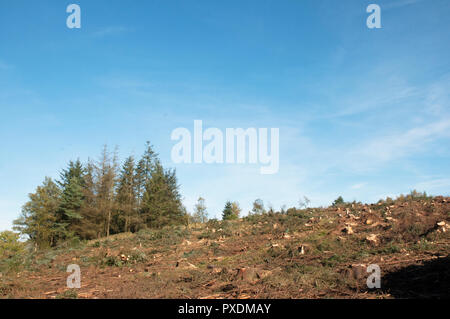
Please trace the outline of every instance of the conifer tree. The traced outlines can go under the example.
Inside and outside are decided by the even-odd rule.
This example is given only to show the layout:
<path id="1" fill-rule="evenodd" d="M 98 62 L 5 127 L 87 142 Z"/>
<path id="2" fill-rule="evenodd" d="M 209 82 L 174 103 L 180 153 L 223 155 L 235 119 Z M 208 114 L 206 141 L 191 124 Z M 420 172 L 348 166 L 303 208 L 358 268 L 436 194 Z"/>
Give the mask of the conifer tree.
<path id="1" fill-rule="evenodd" d="M 232 203 L 229 201 L 227 201 L 225 205 L 224 209 L 222 213 L 222 220 L 230 220 L 234 218 L 233 211 Z"/>
<path id="2" fill-rule="evenodd" d="M 76 162 L 70 161 L 67 169 L 63 170 L 60 175 L 61 180 L 58 183 L 62 191 L 59 210 L 57 216 L 57 222 L 64 226 L 68 232 L 67 234 L 70 238 L 71 235 L 81 235 L 74 230 L 82 217 L 81 213 L 81 209 L 84 199 L 83 189 L 84 185 L 84 167 L 78 159 Z"/>
<path id="3" fill-rule="evenodd" d="M 140 224 L 138 219 L 136 185 L 136 179 L 134 174 L 135 170 L 135 163 L 134 159 L 131 155 L 124 162 L 120 176 L 117 194 L 117 200 L 119 212 L 119 221 L 121 225 L 120 231 L 128 232 L 131 231 L 136 231 Z"/>
<path id="4" fill-rule="evenodd" d="M 85 166 L 85 173 L 83 179 L 83 194 L 84 200 L 80 211 L 82 218 L 74 228 L 77 233 L 83 239 L 91 239 L 100 238 L 103 234 L 102 222 L 103 220 L 101 212 L 98 208 L 96 188 L 97 187 L 96 174 L 97 168 L 94 163 L 90 159 Z"/>
<path id="5" fill-rule="evenodd" d="M 169 225 L 187 223 L 187 216 L 184 208 L 181 202 L 181 196 L 179 193 L 179 187 L 177 183 L 176 175 L 174 170 L 164 170 L 159 160 L 156 160 L 154 170 L 150 179 L 146 186 L 142 206 L 142 215 L 147 226 L 151 228 L 160 228 Z"/>
<path id="6" fill-rule="evenodd" d="M 342 196 L 340 196 L 333 202 L 332 206 L 337 207 L 335 206 L 339 206 L 345 204 L 345 202 Z"/>
<path id="7" fill-rule="evenodd" d="M 145 193 L 146 191 L 146 187 L 151 178 L 153 172 L 155 168 L 156 162 L 158 158 L 158 154 L 154 151 L 152 146 L 148 140 L 146 143 L 146 148 L 144 153 L 142 157 L 136 166 L 135 175 L 136 182 L 135 183 L 138 205 L 140 207 Z"/>

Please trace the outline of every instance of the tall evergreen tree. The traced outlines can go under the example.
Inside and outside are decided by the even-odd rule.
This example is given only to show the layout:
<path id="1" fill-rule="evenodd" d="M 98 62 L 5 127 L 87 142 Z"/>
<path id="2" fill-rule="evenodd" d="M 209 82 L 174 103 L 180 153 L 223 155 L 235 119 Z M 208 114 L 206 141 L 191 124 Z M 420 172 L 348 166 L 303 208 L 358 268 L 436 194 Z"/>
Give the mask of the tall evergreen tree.
<path id="1" fill-rule="evenodd" d="M 61 196 L 60 205 L 57 216 L 57 222 L 64 226 L 67 230 L 69 235 L 81 235 L 75 230 L 80 222 L 78 221 L 82 218 L 81 209 L 84 199 L 83 189 L 84 185 L 84 167 L 78 159 L 76 162 L 70 161 L 67 169 L 65 169 L 61 172 L 59 184 L 62 192 Z"/>
<path id="2" fill-rule="evenodd" d="M 137 192 L 135 172 L 135 163 L 134 159 L 131 155 L 124 162 L 119 179 L 119 183 L 117 193 L 117 200 L 119 212 L 120 231 L 128 232 L 137 230 L 139 226 L 139 219 L 137 203 Z"/>
<path id="3" fill-rule="evenodd" d="M 89 159 L 85 167 L 85 173 L 83 179 L 83 194 L 84 200 L 80 212 L 82 218 L 76 225 L 75 230 L 81 239 L 93 239 L 101 237 L 103 234 L 103 230 L 102 226 L 103 222 L 103 218 L 100 210 L 98 209 L 96 188 L 97 188 L 96 174 L 97 168 L 94 163 Z"/>
<path id="4" fill-rule="evenodd" d="M 158 154 L 154 151 L 152 146 L 148 140 L 146 143 L 146 148 L 142 157 L 138 163 L 136 167 L 135 176 L 136 181 L 135 182 L 136 192 L 137 194 L 138 206 L 141 207 L 142 202 L 144 195 L 146 191 L 146 187 L 150 180 L 153 172 L 155 169 L 156 162 L 158 159 Z"/>
<path id="5" fill-rule="evenodd" d="M 156 160 L 154 170 L 150 179 L 146 186 L 145 192 L 143 197 L 142 210 L 142 215 L 147 226 L 151 228 L 160 228 L 169 225 L 187 223 L 187 216 L 181 201 L 181 196 L 179 192 L 179 187 L 177 183 L 176 175 L 174 170 L 164 170 L 159 160 Z"/>
<path id="6" fill-rule="evenodd" d="M 61 193 L 59 188 L 50 178 L 46 177 L 42 186 L 38 186 L 35 193 L 29 194 L 29 201 L 23 206 L 21 215 L 18 219 L 14 221 L 14 230 L 18 231 L 23 235 L 27 235 L 31 241 L 35 244 L 35 248 L 51 247 L 57 244 L 57 239 L 64 237 L 65 229 L 63 224 L 58 223 L 57 218 L 57 212 L 60 206 L 60 197 Z"/>
<path id="7" fill-rule="evenodd" d="M 234 215 L 233 214 L 233 210 L 232 203 L 229 201 L 227 201 L 225 205 L 224 209 L 222 213 L 222 220 L 229 220 L 233 219 Z"/>

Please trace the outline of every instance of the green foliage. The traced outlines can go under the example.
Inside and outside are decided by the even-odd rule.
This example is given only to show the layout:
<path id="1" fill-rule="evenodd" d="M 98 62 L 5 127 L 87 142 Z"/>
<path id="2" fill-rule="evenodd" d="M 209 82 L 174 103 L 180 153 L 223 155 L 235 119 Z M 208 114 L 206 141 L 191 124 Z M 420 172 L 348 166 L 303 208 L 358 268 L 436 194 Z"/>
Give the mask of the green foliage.
<path id="1" fill-rule="evenodd" d="M 159 161 L 155 164 L 155 169 L 146 187 L 143 199 L 142 215 L 147 226 L 151 228 L 161 228 L 165 226 L 179 224 L 186 224 L 188 218 L 181 201 L 181 196 L 179 192 L 179 188 L 174 170 L 165 170 Z"/>
<path id="2" fill-rule="evenodd" d="M 117 151 L 111 154 L 105 145 L 98 162 L 89 161 L 85 166 L 79 161 L 70 161 L 66 169 L 62 170 L 60 174 L 60 180 L 56 183 L 47 177 L 42 186 L 37 187 L 36 192 L 29 195 L 30 199 L 23 207 L 21 216 L 14 222 L 14 229 L 27 236 L 37 249 L 54 247 L 65 241 L 72 242 L 78 238 L 82 240 L 90 240 L 113 234 L 125 232 L 135 232 L 145 228 L 162 228 L 169 225 L 186 224 L 188 220 L 186 211 L 182 204 L 175 171 L 164 169 L 148 141 L 143 157 L 136 166 L 133 157 L 128 157 L 123 164 L 120 173 L 117 158 Z M 202 220 L 206 220 L 203 211 Z"/>
<path id="3" fill-rule="evenodd" d="M 239 217 L 237 214 L 236 207 L 233 207 L 233 203 L 229 201 L 227 201 L 225 205 L 224 209 L 222 213 L 222 220 L 233 220 L 238 218 Z"/>
<path id="4" fill-rule="evenodd" d="M 84 200 L 80 212 L 82 218 L 77 221 L 76 225 L 72 226 L 80 238 L 89 240 L 99 238 L 102 234 L 103 229 L 102 224 L 102 216 L 99 211 L 97 197 L 97 190 L 98 186 L 97 179 L 97 168 L 92 161 L 89 161 L 85 166 L 85 173 L 83 177 L 83 194 Z"/>
<path id="5" fill-rule="evenodd" d="M 397 253 L 401 251 L 401 248 L 393 242 L 390 243 L 381 249 L 380 248 L 379 253 L 388 254 L 393 254 Z"/>
<path id="6" fill-rule="evenodd" d="M 14 230 L 20 231 L 21 234 L 28 235 L 30 239 L 34 242 L 37 248 L 47 247 L 56 245 L 57 239 L 63 237 L 65 232 L 65 225 L 58 222 L 57 213 L 60 206 L 60 195 L 61 191 L 51 179 L 47 177 L 42 186 L 37 187 L 36 192 L 28 195 L 30 199 L 23 207 L 22 214 L 18 219 L 14 221 Z"/>
<path id="7" fill-rule="evenodd" d="M 81 235 L 76 231 L 81 229 L 77 225 L 78 220 L 82 218 L 81 213 L 81 209 L 84 199 L 83 186 L 84 188 L 84 170 L 83 166 L 79 160 L 75 162 L 70 161 L 67 169 L 63 170 L 60 175 L 61 179 L 58 183 L 61 190 L 60 205 L 56 215 L 57 223 L 63 227 L 65 231 L 72 231 L 74 234 Z M 70 233 L 63 232 L 61 240 L 66 238 L 64 237 L 71 237 Z"/>
<path id="8" fill-rule="evenodd" d="M 24 249 L 24 244 L 19 241 L 20 237 L 20 235 L 11 231 L 2 231 L 4 232 L 0 232 L 0 255 L 2 258 L 9 258 L 15 255 L 23 253 Z"/>
<path id="9" fill-rule="evenodd" d="M 24 243 L 19 241 L 20 237 L 19 234 L 9 231 L 0 232 L 0 272 L 4 272 L 6 273 L 12 270 L 18 270 L 23 263 L 26 251 Z"/>
<path id="10" fill-rule="evenodd" d="M 117 227 L 116 232 L 127 232 L 131 231 L 133 232 L 137 231 L 140 226 L 140 219 L 138 214 L 137 181 L 135 174 L 134 176 L 135 168 L 134 157 L 128 157 L 123 165 L 119 180 L 119 184 L 117 192 L 118 216 Z"/>
<path id="11" fill-rule="evenodd" d="M 70 289 L 68 290 L 67 290 L 62 293 L 57 295 L 56 298 L 57 299 L 76 299 L 78 298 L 78 294 L 76 290 L 74 289 Z"/>
<path id="12" fill-rule="evenodd" d="M 158 155 L 153 149 L 152 145 L 147 140 L 146 144 L 146 148 L 144 153 L 142 157 L 138 163 L 135 170 L 135 185 L 137 196 L 138 205 L 141 205 L 144 195 L 146 191 L 146 187 L 150 180 L 155 169 L 155 166 L 158 159 Z"/>
<path id="13" fill-rule="evenodd" d="M 229 201 L 227 201 L 225 205 L 225 207 L 222 213 L 222 220 L 228 220 L 232 219 L 233 212 L 232 211 L 232 203 Z"/>
<path id="14" fill-rule="evenodd" d="M 340 196 L 333 202 L 332 206 L 336 207 L 337 206 L 344 205 L 345 203 L 345 202 L 342 196 Z"/>

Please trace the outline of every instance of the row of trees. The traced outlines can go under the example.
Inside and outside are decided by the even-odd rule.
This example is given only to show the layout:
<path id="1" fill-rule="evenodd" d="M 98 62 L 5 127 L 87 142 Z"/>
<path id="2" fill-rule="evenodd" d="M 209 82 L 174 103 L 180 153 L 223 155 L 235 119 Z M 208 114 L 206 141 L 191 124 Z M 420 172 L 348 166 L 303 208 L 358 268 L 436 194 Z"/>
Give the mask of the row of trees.
<path id="1" fill-rule="evenodd" d="M 85 163 L 70 161 L 67 167 L 60 172 L 59 181 L 46 177 L 42 185 L 38 186 L 35 192 L 29 195 L 29 201 L 23 206 L 21 215 L 14 223 L 14 229 L 27 236 L 34 242 L 37 248 L 54 246 L 67 239 L 76 238 L 89 240 L 123 232 L 135 232 L 145 228 L 159 228 L 170 225 L 192 222 L 203 223 L 209 219 L 204 199 L 200 197 L 190 217 L 182 205 L 175 170 L 165 169 L 148 141 L 144 154 L 137 163 L 133 155 L 126 158 L 121 167 L 118 163 L 117 149 L 111 154 L 105 146 L 98 161 L 89 160 Z M 241 211 L 239 203 L 227 201 L 222 212 L 222 220 L 231 220 L 239 218 Z M 250 214 L 262 214 L 267 212 L 261 199 L 256 199 Z"/>
<path id="2" fill-rule="evenodd" d="M 14 223 L 14 229 L 29 237 L 38 247 L 54 246 L 59 242 L 75 237 L 82 239 L 92 239 L 122 232 L 135 232 L 144 228 L 160 228 L 167 225 L 186 223 L 188 219 L 186 211 L 182 203 L 176 176 L 175 170 L 164 169 L 158 157 L 148 141 L 145 152 L 137 163 L 132 155 L 124 161 L 122 166 L 118 165 L 117 149 L 111 154 L 105 146 L 98 161 L 89 160 L 84 164 L 78 160 L 69 162 L 67 168 L 61 171 L 59 180 L 55 181 L 47 177 L 41 186 L 37 186 L 36 192 L 29 195 L 29 200 L 23 207 L 21 216 Z"/>

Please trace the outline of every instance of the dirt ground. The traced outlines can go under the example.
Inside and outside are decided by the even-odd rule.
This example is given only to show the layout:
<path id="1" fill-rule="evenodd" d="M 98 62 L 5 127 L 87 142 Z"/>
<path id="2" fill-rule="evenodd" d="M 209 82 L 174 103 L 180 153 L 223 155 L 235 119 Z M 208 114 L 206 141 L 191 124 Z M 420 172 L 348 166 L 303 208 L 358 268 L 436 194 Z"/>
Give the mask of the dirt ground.
<path id="1" fill-rule="evenodd" d="M 0 283 L 0 297 L 5 298 L 208 298 L 214 299 L 287 298 L 448 298 L 450 294 L 450 201 L 449 197 L 419 198 L 406 197 L 391 201 L 384 201 L 370 205 L 358 203 L 326 208 L 290 209 L 286 214 L 276 213 L 249 216 L 235 221 L 211 221 L 207 223 L 173 227 L 160 230 L 147 230 L 134 234 L 121 234 L 98 240 L 72 244 L 32 254 L 19 270 L 1 274 Z M 71 264 L 78 264 L 81 270 L 81 289 L 67 289 L 67 267 Z M 381 288 L 369 289 L 366 282 L 368 275 L 367 266 L 377 264 L 381 271 Z"/>

